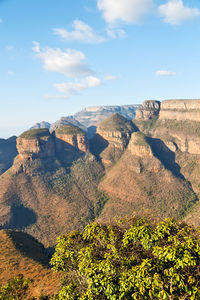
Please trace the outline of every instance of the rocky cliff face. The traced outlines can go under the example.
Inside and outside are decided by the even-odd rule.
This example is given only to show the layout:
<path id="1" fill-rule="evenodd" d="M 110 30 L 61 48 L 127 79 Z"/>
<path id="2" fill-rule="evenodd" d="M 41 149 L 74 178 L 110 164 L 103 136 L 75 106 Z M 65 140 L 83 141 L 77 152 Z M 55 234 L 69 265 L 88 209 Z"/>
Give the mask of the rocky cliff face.
<path id="1" fill-rule="evenodd" d="M 56 129 L 55 135 L 57 139 L 56 140 L 56 145 L 57 149 L 59 152 L 65 149 L 67 149 L 71 146 L 75 148 L 80 151 L 84 152 L 85 153 L 89 150 L 88 145 L 88 141 L 85 133 L 81 130 L 80 129 L 73 126 L 67 125 L 63 125 L 65 126 L 61 126 L 57 131 Z"/>
<path id="2" fill-rule="evenodd" d="M 147 141 L 146 136 L 141 132 L 133 132 L 128 147 L 129 151 L 130 149 L 131 154 L 140 157 L 146 157 L 151 158 L 153 157 L 153 153 L 151 147 Z"/>
<path id="3" fill-rule="evenodd" d="M 119 159 L 119 158 L 127 146 L 129 142 L 131 135 L 131 133 L 136 130 L 135 129 L 132 122 L 126 119 L 122 116 L 116 113 L 110 117 L 105 120 L 101 123 L 99 125 L 97 128 L 97 135 L 100 139 L 96 142 L 100 144 L 101 140 L 105 145 L 105 148 L 101 153 L 102 162 L 106 165 L 108 166 L 112 165 L 113 162 Z"/>
<path id="4" fill-rule="evenodd" d="M 145 120 L 145 121 L 153 119 L 159 115 L 160 107 L 160 102 L 155 100 L 147 100 L 143 102 L 142 107 L 138 108 L 136 111 L 136 120 Z"/>
<path id="5" fill-rule="evenodd" d="M 42 158 L 50 157 L 55 155 L 55 145 L 53 136 L 51 135 L 47 129 L 32 129 L 34 130 L 27 131 L 17 138 L 17 146 L 18 154 L 19 152 L 18 158 L 22 160 L 27 159 Z"/>
<path id="6" fill-rule="evenodd" d="M 161 103 L 161 108 L 159 116 L 160 121 L 161 120 L 167 120 L 165 119 L 172 120 L 176 120 L 183 121 L 187 120 L 196 121 L 200 122 L 200 100 L 166 100 Z"/>

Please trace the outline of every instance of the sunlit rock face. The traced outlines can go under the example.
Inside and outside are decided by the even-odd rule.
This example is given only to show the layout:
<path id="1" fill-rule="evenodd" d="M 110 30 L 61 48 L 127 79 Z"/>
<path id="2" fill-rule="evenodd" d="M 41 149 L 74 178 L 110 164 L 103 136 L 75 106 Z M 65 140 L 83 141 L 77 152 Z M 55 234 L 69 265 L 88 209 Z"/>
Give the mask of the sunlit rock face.
<path id="1" fill-rule="evenodd" d="M 25 159 L 30 159 L 39 158 L 50 157 L 55 155 L 55 146 L 54 137 L 50 134 L 48 129 L 34 129 L 25 132 L 17 138 L 17 146 L 18 154 L 19 152 L 18 158 L 22 160 Z"/>
<path id="2" fill-rule="evenodd" d="M 141 132 L 133 132 L 128 147 L 129 151 L 130 149 L 131 154 L 140 157 L 147 157 L 152 158 L 153 156 L 152 150 L 149 144 L 146 139 L 145 135 Z"/>
<path id="3" fill-rule="evenodd" d="M 145 121 L 153 119 L 159 115 L 160 107 L 160 102 L 155 100 L 147 100 L 143 102 L 142 107 L 138 108 L 136 112 L 136 120 L 143 120 Z"/>

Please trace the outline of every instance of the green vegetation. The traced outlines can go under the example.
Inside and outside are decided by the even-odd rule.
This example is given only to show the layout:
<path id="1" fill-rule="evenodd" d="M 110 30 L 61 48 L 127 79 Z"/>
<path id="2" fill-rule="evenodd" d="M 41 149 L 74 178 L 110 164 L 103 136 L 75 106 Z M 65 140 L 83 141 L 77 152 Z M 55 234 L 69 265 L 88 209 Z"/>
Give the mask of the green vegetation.
<path id="1" fill-rule="evenodd" d="M 199 137 L 200 135 L 200 123 L 196 121 L 184 120 L 186 121 L 168 120 L 159 120 L 156 116 L 156 118 L 152 120 L 144 121 L 134 120 L 134 124 L 142 131 L 143 131 L 148 134 L 150 130 L 150 133 L 154 132 L 154 130 L 158 130 L 162 131 L 163 129 L 167 132 L 168 131 L 179 132 L 185 135 L 194 135 Z"/>
<path id="2" fill-rule="evenodd" d="M 78 299 L 82 300 L 103 299 L 117 300 L 120 299 L 135 299 L 139 300 L 152 299 L 192 299 L 190 300 L 200 299 L 200 275 L 199 271 L 200 257 L 200 242 L 199 238 L 194 230 L 188 226 L 171 219 L 157 223 L 149 222 L 144 219 L 135 219 L 127 221 L 123 221 L 116 225 L 102 225 L 95 223 L 88 225 L 83 232 L 75 231 L 67 235 L 60 236 L 56 247 L 56 251 L 51 260 L 51 264 L 55 272 L 61 271 L 65 273 L 66 277 L 61 290 L 54 299 Z"/>
<path id="3" fill-rule="evenodd" d="M 130 133 L 134 131 L 135 131 L 135 129 L 133 123 L 122 116 L 116 113 L 106 119 L 101 123 L 100 123 L 99 127 L 101 130 L 116 131 L 121 131 L 125 133 Z"/>
<path id="4" fill-rule="evenodd" d="M 152 119 L 147 121 L 138 120 L 134 120 L 134 122 L 133 122 L 140 130 L 145 132 L 145 133 L 152 129 L 156 126 L 158 120 L 158 116 L 156 116 Z"/>
<path id="5" fill-rule="evenodd" d="M 23 132 L 19 137 L 26 139 L 38 139 L 42 137 L 50 136 L 50 133 L 48 129 L 44 128 L 40 129 L 33 129 Z"/>
<path id="6" fill-rule="evenodd" d="M 200 123 L 196 121 L 191 121 L 187 120 L 183 121 L 169 120 L 163 120 L 165 121 L 159 120 L 156 124 L 156 128 L 163 128 L 163 127 L 167 130 L 172 130 L 176 132 L 180 132 L 185 134 L 183 135 L 194 135 L 199 137 L 200 135 Z"/>
<path id="7" fill-rule="evenodd" d="M 56 130 L 57 135 L 58 134 L 63 134 L 78 135 L 85 135 L 85 133 L 79 128 L 75 126 L 69 125 L 64 125 L 60 127 Z"/>
<path id="8" fill-rule="evenodd" d="M 11 280 L 5 285 L 0 286 L 0 299 L 3 300 L 18 300 L 25 299 L 29 285 L 31 281 L 30 279 L 22 277 L 24 276 L 22 274 L 21 276 L 15 277 Z"/>

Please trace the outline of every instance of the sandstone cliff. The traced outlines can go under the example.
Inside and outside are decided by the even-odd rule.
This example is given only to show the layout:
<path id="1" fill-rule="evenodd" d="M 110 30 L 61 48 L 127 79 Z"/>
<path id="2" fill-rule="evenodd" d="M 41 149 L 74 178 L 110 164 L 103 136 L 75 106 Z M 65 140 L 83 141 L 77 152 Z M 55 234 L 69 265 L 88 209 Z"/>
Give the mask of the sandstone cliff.
<path id="1" fill-rule="evenodd" d="M 55 145 L 53 136 L 51 135 L 50 134 L 48 129 L 34 129 L 25 132 L 18 137 L 17 140 L 17 148 L 19 155 L 20 160 L 27 159 L 41 158 L 53 156 L 55 155 Z"/>
<path id="2" fill-rule="evenodd" d="M 169 119 L 183 121 L 188 120 L 195 121 L 199 121 L 200 123 L 200 100 L 166 100 L 161 103 L 161 108 L 159 116 L 159 119 L 162 120 Z"/>
<path id="3" fill-rule="evenodd" d="M 116 113 L 110 117 L 103 121 L 97 128 L 97 133 L 94 139 L 93 144 L 97 144 L 96 152 L 98 152 L 98 145 L 100 149 L 99 153 L 101 158 L 104 165 L 109 166 L 114 162 L 118 160 L 123 152 L 126 148 L 129 142 L 132 132 L 136 130 L 132 122 L 126 119 L 122 116 Z M 102 149 L 101 147 L 102 144 Z"/>
<path id="4" fill-rule="evenodd" d="M 147 100 L 143 102 L 142 107 L 138 108 L 136 111 L 136 120 L 145 120 L 145 121 L 153 119 L 159 115 L 160 107 L 160 102 L 155 100 Z"/>

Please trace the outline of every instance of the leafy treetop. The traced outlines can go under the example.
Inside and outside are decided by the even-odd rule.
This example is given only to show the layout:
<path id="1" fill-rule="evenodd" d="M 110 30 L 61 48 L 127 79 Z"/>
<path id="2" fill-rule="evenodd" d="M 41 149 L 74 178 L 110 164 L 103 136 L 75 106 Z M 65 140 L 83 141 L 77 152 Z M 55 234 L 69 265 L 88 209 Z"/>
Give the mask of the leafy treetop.
<path id="1" fill-rule="evenodd" d="M 190 300 L 200 299 L 200 241 L 193 229 L 186 225 L 171 219 L 168 219 L 157 224 L 153 224 L 144 219 L 134 219 L 130 222 L 123 222 L 117 225 L 102 225 L 97 223 L 93 223 L 87 226 L 83 232 L 75 231 L 67 235 L 63 235 L 59 237 L 55 253 L 50 261 L 54 271 L 62 271 L 66 273 L 66 280 L 56 299 L 78 299 L 82 300 L 105 299 L 115 300 L 122 299 L 135 299 L 139 300 L 152 299 L 192 299 Z"/>

